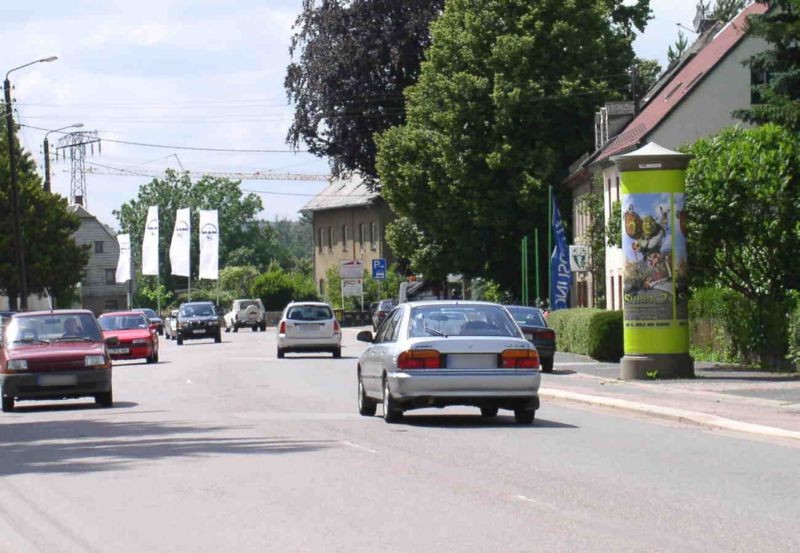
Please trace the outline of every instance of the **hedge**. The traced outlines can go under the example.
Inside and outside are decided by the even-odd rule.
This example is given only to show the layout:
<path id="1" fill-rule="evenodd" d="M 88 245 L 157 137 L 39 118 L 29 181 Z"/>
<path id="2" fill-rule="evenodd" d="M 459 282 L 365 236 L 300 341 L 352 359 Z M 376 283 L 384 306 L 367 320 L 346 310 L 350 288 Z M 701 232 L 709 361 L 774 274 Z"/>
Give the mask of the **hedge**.
<path id="1" fill-rule="evenodd" d="M 548 325 L 555 330 L 557 351 L 587 355 L 595 359 L 603 361 L 618 361 L 623 355 L 623 320 L 621 311 L 610 311 L 587 308 L 573 308 L 551 312 L 548 317 Z"/>

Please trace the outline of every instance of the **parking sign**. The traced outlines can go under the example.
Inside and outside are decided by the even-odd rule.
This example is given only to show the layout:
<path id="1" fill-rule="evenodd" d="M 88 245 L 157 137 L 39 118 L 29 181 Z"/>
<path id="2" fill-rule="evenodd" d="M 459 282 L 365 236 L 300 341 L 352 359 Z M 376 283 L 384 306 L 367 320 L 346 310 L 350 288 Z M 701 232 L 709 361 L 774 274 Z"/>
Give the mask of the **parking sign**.
<path id="1" fill-rule="evenodd" d="M 375 280 L 382 280 L 386 279 L 386 259 L 381 258 L 372 260 L 372 278 Z"/>

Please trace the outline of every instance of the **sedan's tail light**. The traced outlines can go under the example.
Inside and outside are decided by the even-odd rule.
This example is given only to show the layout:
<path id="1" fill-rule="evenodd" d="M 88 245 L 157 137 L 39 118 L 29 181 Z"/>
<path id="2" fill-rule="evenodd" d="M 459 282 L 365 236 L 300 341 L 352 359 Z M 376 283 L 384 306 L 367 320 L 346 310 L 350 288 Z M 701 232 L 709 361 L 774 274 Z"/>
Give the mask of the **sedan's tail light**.
<path id="1" fill-rule="evenodd" d="M 339 321 L 334 320 L 333 325 L 334 334 L 340 334 L 341 330 L 340 331 L 340 326 L 338 322 Z"/>
<path id="2" fill-rule="evenodd" d="M 286 322 L 284 321 L 283 320 L 280 324 L 279 333 L 281 334 L 285 334 L 286 332 Z"/>
<path id="3" fill-rule="evenodd" d="M 501 357 L 501 368 L 531 368 L 538 369 L 540 365 L 538 353 L 534 350 L 524 349 L 507 349 L 502 352 Z"/>
<path id="4" fill-rule="evenodd" d="M 399 354 L 397 365 L 398 369 L 428 369 L 441 368 L 441 354 L 435 350 L 409 350 Z"/>

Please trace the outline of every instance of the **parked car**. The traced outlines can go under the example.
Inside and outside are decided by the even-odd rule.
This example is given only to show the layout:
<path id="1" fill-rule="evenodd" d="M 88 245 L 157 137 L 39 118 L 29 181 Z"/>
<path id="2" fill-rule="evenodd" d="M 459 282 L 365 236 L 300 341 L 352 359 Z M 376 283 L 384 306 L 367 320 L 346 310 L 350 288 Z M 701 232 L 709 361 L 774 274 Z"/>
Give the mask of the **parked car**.
<path id="1" fill-rule="evenodd" d="M 139 309 L 134 309 L 134 311 L 138 311 L 144 313 L 147 317 L 150 322 L 156 324 L 156 329 L 159 335 L 163 335 L 164 331 L 164 325 L 163 320 L 153 309 L 147 308 L 143 308 Z"/>
<path id="2" fill-rule="evenodd" d="M 380 325 L 386 317 L 396 305 L 393 299 L 384 299 L 379 302 L 372 315 L 372 323 L 374 331 L 377 332 Z"/>
<path id="3" fill-rule="evenodd" d="M 334 358 L 341 358 L 341 329 L 329 304 L 314 302 L 299 302 L 289 304 L 284 310 L 278 325 L 278 334 L 277 357 L 284 358 L 285 353 L 308 352 L 331 352 Z"/>
<path id="4" fill-rule="evenodd" d="M 115 312 L 102 314 L 98 319 L 105 338 L 117 337 L 118 344 L 107 349 L 112 360 L 146 359 L 146 363 L 157 363 L 159 359 L 159 341 L 155 323 L 148 320 L 145 314 L 140 311 L 128 311 L 126 312 Z"/>
<path id="5" fill-rule="evenodd" d="M 0 392 L 3 412 L 13 411 L 16 400 L 55 400 L 92 396 L 97 404 L 107 408 L 113 406 L 112 375 L 111 360 L 107 351 L 106 342 L 113 348 L 117 342 L 115 338 L 104 340 L 102 331 L 92 312 L 88 310 L 57 310 L 15 314 L 5 330 L 0 355 Z"/>
<path id="6" fill-rule="evenodd" d="M 238 299 L 233 302 L 231 310 L 225 314 L 224 321 L 226 332 L 230 331 L 237 332 L 240 327 L 250 327 L 254 332 L 258 330 L 266 331 L 267 321 L 266 311 L 260 299 Z"/>
<path id="7" fill-rule="evenodd" d="M 190 302 L 181 304 L 178 311 L 176 334 L 177 345 L 183 345 L 184 340 L 213 338 L 216 343 L 221 342 L 221 329 L 219 317 L 213 302 L 203 301 L 205 302 Z"/>
<path id="8" fill-rule="evenodd" d="M 553 369 L 554 357 L 556 349 L 556 335 L 554 330 L 549 328 L 545 319 L 545 315 L 540 308 L 520 306 L 507 306 L 508 310 L 522 331 L 525 338 L 535 345 L 540 357 L 541 367 L 542 372 L 550 373 Z"/>
<path id="9" fill-rule="evenodd" d="M 164 335 L 167 340 L 172 340 L 176 339 L 177 333 L 177 320 L 179 309 L 173 309 L 164 321 Z"/>
<path id="10" fill-rule="evenodd" d="M 405 411 L 418 408 L 466 405 L 479 407 L 483 417 L 495 417 L 500 408 L 513 410 L 517 423 L 532 424 L 540 404 L 538 393 L 540 383 L 539 358 L 535 346 L 526 339 L 506 309 L 497 304 L 478 302 L 431 301 L 406 303 L 396 307 L 374 337 L 371 331 L 361 331 L 356 339 L 372 344 L 360 356 L 357 369 L 358 409 L 362 416 L 374 416 L 378 403 L 383 403 L 383 415 L 386 422 L 398 422 Z"/>

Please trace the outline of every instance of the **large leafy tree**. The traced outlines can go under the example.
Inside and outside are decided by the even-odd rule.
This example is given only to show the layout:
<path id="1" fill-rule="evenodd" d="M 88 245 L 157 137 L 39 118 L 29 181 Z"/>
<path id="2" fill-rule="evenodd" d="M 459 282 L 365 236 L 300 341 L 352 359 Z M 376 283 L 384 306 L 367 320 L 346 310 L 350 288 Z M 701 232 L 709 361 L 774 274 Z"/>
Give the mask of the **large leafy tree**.
<path id="1" fill-rule="evenodd" d="M 289 65 L 285 82 L 288 97 L 295 105 L 294 119 L 287 140 L 296 147 L 305 144 L 311 153 L 330 158 L 332 172 L 338 176 L 357 170 L 363 174 L 368 183 L 374 184 L 376 148 L 373 135 L 404 121 L 403 90 L 416 80 L 424 49 L 429 43 L 429 22 L 440 12 L 445 0 L 303 0 L 303 10 L 296 23 L 290 51 L 295 61 Z"/>
<path id="2" fill-rule="evenodd" d="M 384 197 L 414 233 L 413 240 L 426 254 L 414 268 L 436 278 L 444 271 L 491 278 L 511 290 L 519 287 L 519 239 L 537 226 L 544 232 L 547 222 L 547 184 L 558 183 L 573 160 L 592 146 L 589 128 L 598 105 L 609 98 L 620 97 L 629 89 L 628 70 L 633 62 L 633 27 L 643 28 L 650 14 L 647 0 L 628 6 L 617 0 L 538 0 L 451 0 L 432 28 L 433 43 L 426 53 L 418 83 L 407 90 L 407 122 L 384 133 L 379 140 L 378 168 Z M 408 243 L 408 232 L 395 234 Z"/>
<path id="3" fill-rule="evenodd" d="M 800 131 L 800 0 L 771 0 L 770 4 L 777 8 L 760 15 L 751 16 L 749 22 L 751 34 L 764 38 L 771 47 L 748 60 L 751 70 L 757 78 L 754 88 L 759 100 L 747 109 L 739 111 L 735 114 L 746 122 L 758 124 L 773 122 L 795 131 Z"/>
<path id="4" fill-rule="evenodd" d="M 125 203 L 115 213 L 123 232 L 130 233 L 134 266 L 138 266 L 141 258 L 141 248 L 148 206 L 159 206 L 160 233 L 159 244 L 161 278 L 169 292 L 186 286 L 186 277 L 172 277 L 168 254 L 177 209 L 190 207 L 192 216 L 191 226 L 192 230 L 191 267 L 196 277 L 199 257 L 199 239 L 198 235 L 199 209 L 218 209 L 220 236 L 220 268 L 230 265 L 251 265 L 263 271 L 273 259 L 282 259 L 287 256 L 277 243 L 274 233 L 268 225 L 261 224 L 256 218 L 263 208 L 261 200 L 256 194 L 243 194 L 238 181 L 212 177 L 206 177 L 194 182 L 188 176 L 168 169 L 163 178 L 154 179 L 140 188 L 137 197 Z"/>
<path id="5" fill-rule="evenodd" d="M 15 141 L 17 162 L 17 179 L 20 196 L 21 217 L 20 222 L 26 265 L 27 287 L 29 293 L 49 293 L 57 305 L 68 306 L 71 302 L 89 259 L 88 246 L 78 246 L 71 235 L 81 226 L 78 217 L 69 212 L 66 199 L 43 190 L 41 179 L 37 173 L 35 163 L 28 153 L 20 149 L 19 140 Z M 11 308 L 16 310 L 19 293 L 12 227 L 7 133 L 5 123 L 0 130 L 0 290 L 9 297 Z M 0 103 L 0 111 L 5 109 Z"/>
<path id="6" fill-rule="evenodd" d="M 760 327 L 758 339 L 762 361 L 781 359 L 786 350 L 786 315 L 788 291 L 800 289 L 800 227 L 797 214 L 800 209 L 800 146 L 794 133 L 774 124 L 751 129 L 729 128 L 714 137 L 697 141 L 689 151 L 694 156 L 687 173 L 687 198 L 690 264 L 697 283 L 721 285 L 734 290 L 754 302 Z"/>

